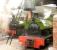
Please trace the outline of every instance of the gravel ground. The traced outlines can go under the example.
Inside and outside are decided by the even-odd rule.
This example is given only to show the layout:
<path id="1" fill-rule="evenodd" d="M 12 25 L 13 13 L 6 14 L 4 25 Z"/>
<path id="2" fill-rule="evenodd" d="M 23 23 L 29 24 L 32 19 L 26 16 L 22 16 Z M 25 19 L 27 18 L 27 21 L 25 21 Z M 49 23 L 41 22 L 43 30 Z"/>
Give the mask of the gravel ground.
<path id="1" fill-rule="evenodd" d="M 10 44 L 10 39 L 9 41 L 6 45 L 6 41 L 8 40 L 1 40 L 0 43 L 0 50 L 34 50 L 32 49 L 25 49 L 24 46 L 21 46 L 18 41 L 18 39 L 13 39 L 11 45 Z M 48 48 L 44 48 L 46 49 L 41 49 L 44 50 L 48 50 Z"/>
<path id="2" fill-rule="evenodd" d="M 23 46 L 19 45 L 17 44 L 19 44 L 17 39 L 13 39 L 12 43 L 11 44 L 10 46 L 10 39 L 9 41 L 6 45 L 6 40 L 2 41 L 0 41 L 0 50 L 25 50 L 25 48 Z"/>

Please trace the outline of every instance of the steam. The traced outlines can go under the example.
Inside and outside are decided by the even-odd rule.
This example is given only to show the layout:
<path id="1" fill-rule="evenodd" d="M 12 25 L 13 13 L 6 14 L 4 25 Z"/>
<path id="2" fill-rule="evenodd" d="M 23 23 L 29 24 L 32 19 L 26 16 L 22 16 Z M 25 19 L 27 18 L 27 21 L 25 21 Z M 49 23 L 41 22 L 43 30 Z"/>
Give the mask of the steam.
<path id="1" fill-rule="evenodd" d="M 50 18 L 50 16 L 52 12 L 52 10 L 50 9 L 46 9 L 48 8 L 44 9 L 44 19 L 47 19 L 49 16 Z"/>
<path id="2" fill-rule="evenodd" d="M 23 0 L 0 0 L 0 32 L 2 32 L 6 33 L 8 31 L 9 25 L 10 22 L 12 18 L 12 12 L 13 14 L 12 9 L 13 8 L 17 8 L 19 5 L 20 7 L 20 5 L 22 1 Z"/>

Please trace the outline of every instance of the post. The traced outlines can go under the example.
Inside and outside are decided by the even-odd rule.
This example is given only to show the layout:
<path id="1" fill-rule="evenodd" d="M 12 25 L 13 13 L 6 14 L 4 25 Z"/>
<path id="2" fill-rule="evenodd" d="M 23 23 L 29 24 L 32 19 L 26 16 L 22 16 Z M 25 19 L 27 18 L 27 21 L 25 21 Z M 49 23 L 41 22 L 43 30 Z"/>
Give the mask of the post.
<path id="1" fill-rule="evenodd" d="M 29 20 L 33 19 L 32 18 L 32 11 L 27 11 L 28 19 Z"/>
<path id="2" fill-rule="evenodd" d="M 54 14 L 53 21 L 53 47 L 56 48 L 56 50 L 57 50 L 57 14 L 55 16 Z"/>

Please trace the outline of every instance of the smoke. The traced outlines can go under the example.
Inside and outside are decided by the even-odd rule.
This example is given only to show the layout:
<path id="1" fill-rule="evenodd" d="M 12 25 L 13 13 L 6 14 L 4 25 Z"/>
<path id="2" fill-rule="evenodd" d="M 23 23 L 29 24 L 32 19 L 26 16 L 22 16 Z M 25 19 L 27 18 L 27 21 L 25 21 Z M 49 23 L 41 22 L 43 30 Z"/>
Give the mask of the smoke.
<path id="1" fill-rule="evenodd" d="M 46 9 L 48 8 L 44 9 L 44 19 L 47 19 L 49 16 L 50 18 L 50 16 L 52 12 L 52 10 L 50 9 Z"/>
<path id="2" fill-rule="evenodd" d="M 8 18 L 6 14 L 5 9 L 4 10 L 5 6 L 6 0 L 0 0 L 0 32 L 4 32 L 8 26 L 7 27 L 8 23 Z"/>
<path id="3" fill-rule="evenodd" d="M 9 24 L 12 18 L 12 12 L 13 14 L 12 9 L 13 8 L 17 8 L 19 5 L 20 7 L 20 5 L 22 1 L 23 0 L 18 1 L 20 0 L 0 0 L 0 32 L 2 32 L 6 33 L 9 27 Z"/>

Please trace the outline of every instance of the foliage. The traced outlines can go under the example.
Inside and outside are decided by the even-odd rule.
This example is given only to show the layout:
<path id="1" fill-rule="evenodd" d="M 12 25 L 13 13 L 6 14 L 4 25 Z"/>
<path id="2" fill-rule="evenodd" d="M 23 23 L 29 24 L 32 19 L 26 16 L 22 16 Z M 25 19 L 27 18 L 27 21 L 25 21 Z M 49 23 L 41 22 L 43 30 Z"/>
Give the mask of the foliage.
<path id="1" fill-rule="evenodd" d="M 28 30 L 29 27 L 31 23 L 31 21 L 30 21 L 26 20 L 28 21 L 24 21 L 23 26 L 24 24 L 24 29 Z"/>
<path id="2" fill-rule="evenodd" d="M 46 23 L 51 27 L 52 27 L 53 17 L 49 17 L 48 19 L 47 17 Z"/>
<path id="3" fill-rule="evenodd" d="M 45 29 L 45 27 L 41 21 L 39 20 L 41 19 L 35 18 L 35 23 L 39 26 L 41 30 L 44 29 Z"/>

